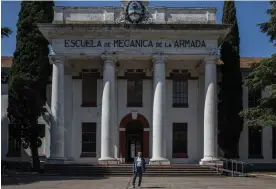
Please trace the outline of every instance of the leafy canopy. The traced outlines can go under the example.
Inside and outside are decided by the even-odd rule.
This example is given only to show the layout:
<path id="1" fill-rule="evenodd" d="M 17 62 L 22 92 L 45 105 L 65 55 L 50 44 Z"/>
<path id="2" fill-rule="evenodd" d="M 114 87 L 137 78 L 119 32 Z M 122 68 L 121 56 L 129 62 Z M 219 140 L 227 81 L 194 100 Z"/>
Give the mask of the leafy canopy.
<path id="1" fill-rule="evenodd" d="M 253 70 L 248 76 L 245 82 L 245 85 L 248 86 L 250 92 L 254 92 L 259 90 L 263 90 L 267 89 L 268 94 L 260 99 L 260 104 L 255 107 L 247 109 L 241 112 L 241 115 L 246 117 L 247 123 L 251 126 L 276 126 L 276 54 L 273 54 L 271 58 L 265 59 L 259 63 L 255 64 L 255 68 Z M 270 38 L 270 42 L 276 45 L 276 1 L 270 1 L 272 8 L 267 10 L 267 14 L 270 15 L 270 19 L 266 22 L 259 25 L 262 32 L 267 34 Z"/>
<path id="2" fill-rule="evenodd" d="M 246 117 L 248 125 L 253 126 L 276 126 L 276 54 L 273 54 L 271 58 L 266 59 L 260 62 L 260 63 L 248 76 L 245 82 L 245 85 L 248 86 L 249 91 L 254 93 L 256 91 L 265 90 L 267 87 L 268 95 L 260 99 L 260 104 L 255 107 L 244 110 L 241 115 Z"/>
<path id="3" fill-rule="evenodd" d="M 11 29 L 7 27 L 3 27 L 2 29 L 1 27 L 1 38 L 5 37 L 9 37 L 10 34 L 12 34 L 12 30 Z"/>

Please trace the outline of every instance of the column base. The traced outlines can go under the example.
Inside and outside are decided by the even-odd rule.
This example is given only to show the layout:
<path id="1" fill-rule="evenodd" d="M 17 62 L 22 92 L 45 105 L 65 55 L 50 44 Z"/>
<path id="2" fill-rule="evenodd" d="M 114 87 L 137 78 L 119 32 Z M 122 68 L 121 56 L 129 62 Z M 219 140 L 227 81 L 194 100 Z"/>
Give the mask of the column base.
<path id="1" fill-rule="evenodd" d="M 104 158 L 99 158 L 98 160 L 98 164 L 103 165 L 114 165 L 119 164 L 119 159 L 115 158 L 106 157 Z"/>
<path id="2" fill-rule="evenodd" d="M 170 165 L 170 161 L 168 159 L 164 158 L 160 158 L 162 157 L 158 158 L 152 158 L 149 160 L 149 164 L 152 165 Z"/>
<path id="3" fill-rule="evenodd" d="M 219 160 L 221 159 L 209 157 L 204 157 L 199 163 L 200 165 L 207 166 L 223 166 L 223 161 Z"/>

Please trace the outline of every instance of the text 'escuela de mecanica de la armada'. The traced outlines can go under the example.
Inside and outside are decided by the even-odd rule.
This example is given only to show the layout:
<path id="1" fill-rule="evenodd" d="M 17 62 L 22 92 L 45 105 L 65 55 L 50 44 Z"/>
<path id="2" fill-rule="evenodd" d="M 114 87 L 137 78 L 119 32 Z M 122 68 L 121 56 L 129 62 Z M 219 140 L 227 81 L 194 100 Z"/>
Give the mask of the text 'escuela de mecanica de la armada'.
<path id="1" fill-rule="evenodd" d="M 205 48 L 206 46 L 205 41 L 203 40 L 131 40 L 127 39 L 125 40 L 121 39 L 123 40 L 64 40 L 64 47 L 69 48 L 100 48 L 104 47 L 117 48 Z"/>

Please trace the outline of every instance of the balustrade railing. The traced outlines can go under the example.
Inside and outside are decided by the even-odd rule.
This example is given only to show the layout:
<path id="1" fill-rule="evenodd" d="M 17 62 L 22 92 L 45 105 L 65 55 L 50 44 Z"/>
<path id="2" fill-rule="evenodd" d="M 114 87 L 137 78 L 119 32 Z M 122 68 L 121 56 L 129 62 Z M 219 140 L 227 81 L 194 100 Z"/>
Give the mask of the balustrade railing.
<path id="1" fill-rule="evenodd" d="M 248 176 L 248 175 L 245 171 L 245 166 L 253 166 L 253 164 L 237 160 L 224 158 L 220 157 L 219 158 L 215 158 L 211 156 L 208 156 L 212 158 L 212 161 L 207 165 L 206 166 L 211 168 L 217 170 L 218 174 L 220 172 L 224 173 L 229 174 L 233 177 L 236 176 Z"/>

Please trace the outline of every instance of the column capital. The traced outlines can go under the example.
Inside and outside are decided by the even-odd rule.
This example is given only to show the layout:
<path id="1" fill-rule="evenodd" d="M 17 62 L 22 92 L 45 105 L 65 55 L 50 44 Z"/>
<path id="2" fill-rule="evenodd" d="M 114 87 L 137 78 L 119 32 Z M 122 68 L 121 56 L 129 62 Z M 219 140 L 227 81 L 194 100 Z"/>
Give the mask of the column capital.
<path id="1" fill-rule="evenodd" d="M 218 56 L 218 48 L 208 48 L 208 55 L 211 56 Z"/>
<path id="2" fill-rule="evenodd" d="M 66 61 L 67 57 L 66 56 L 56 55 L 49 55 L 49 59 L 51 64 L 55 64 L 60 63 L 62 64 Z"/>
<path id="3" fill-rule="evenodd" d="M 205 64 L 216 64 L 218 62 L 219 58 L 218 56 L 206 56 L 204 59 Z"/>
<path id="4" fill-rule="evenodd" d="M 204 62 L 207 63 L 217 63 L 218 59 L 219 59 L 218 52 L 218 48 L 209 48 L 208 51 L 208 55 L 205 57 Z"/>
<path id="5" fill-rule="evenodd" d="M 117 57 L 115 53 L 105 53 L 101 54 L 101 57 L 103 61 L 112 61 L 114 63 L 118 62 L 117 61 Z"/>
<path id="6" fill-rule="evenodd" d="M 155 54 L 157 55 L 152 55 L 152 62 L 156 64 L 161 63 L 166 63 L 168 58 L 168 56 L 167 55 L 159 54 Z"/>

